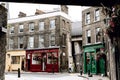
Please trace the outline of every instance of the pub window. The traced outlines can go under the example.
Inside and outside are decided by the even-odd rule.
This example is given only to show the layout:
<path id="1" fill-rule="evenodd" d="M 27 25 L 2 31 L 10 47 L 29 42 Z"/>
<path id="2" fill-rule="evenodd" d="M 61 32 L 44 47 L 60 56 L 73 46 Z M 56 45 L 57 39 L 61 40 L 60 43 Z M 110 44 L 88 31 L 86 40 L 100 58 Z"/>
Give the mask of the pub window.
<path id="1" fill-rule="evenodd" d="M 42 54 L 37 53 L 33 53 L 35 54 L 32 54 L 32 64 L 41 64 L 41 58 L 42 60 L 41 55 Z"/>
<path id="2" fill-rule="evenodd" d="M 47 53 L 47 64 L 57 64 L 58 59 L 57 54 L 56 52 L 51 53 L 53 52 L 49 53 Z"/>
<path id="3" fill-rule="evenodd" d="M 20 56 L 11 56 L 11 64 L 20 64 Z"/>

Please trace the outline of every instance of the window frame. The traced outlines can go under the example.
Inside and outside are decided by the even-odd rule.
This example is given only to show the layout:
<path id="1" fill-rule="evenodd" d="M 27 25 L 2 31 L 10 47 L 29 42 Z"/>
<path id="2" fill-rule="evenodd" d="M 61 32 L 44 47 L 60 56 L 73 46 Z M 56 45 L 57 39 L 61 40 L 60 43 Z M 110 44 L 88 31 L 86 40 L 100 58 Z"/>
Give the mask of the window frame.
<path id="1" fill-rule="evenodd" d="M 34 32 L 34 26 L 35 28 L 34 22 L 30 22 L 32 23 L 29 23 L 29 32 Z"/>

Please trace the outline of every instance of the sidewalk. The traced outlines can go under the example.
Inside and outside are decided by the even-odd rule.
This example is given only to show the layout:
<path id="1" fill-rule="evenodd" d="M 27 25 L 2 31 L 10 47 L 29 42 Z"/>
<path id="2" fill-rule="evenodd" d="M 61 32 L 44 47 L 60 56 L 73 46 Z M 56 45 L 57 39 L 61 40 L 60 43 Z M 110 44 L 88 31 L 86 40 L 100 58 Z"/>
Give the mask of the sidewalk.
<path id="1" fill-rule="evenodd" d="M 88 77 L 88 74 L 84 74 L 81 76 L 79 72 L 78 75 L 80 77 L 87 78 L 89 80 L 111 80 L 109 78 L 105 76 L 103 77 L 99 75 L 92 75 L 92 77 Z"/>

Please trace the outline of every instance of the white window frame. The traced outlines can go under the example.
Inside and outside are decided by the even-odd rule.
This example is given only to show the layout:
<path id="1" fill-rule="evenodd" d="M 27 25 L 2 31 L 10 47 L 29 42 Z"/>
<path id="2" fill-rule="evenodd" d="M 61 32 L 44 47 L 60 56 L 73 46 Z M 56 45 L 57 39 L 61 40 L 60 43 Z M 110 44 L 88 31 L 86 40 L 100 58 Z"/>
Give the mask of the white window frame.
<path id="1" fill-rule="evenodd" d="M 20 24 L 19 27 L 19 33 L 22 33 L 23 33 L 24 29 L 24 25 L 22 24 Z M 22 28 L 22 32 L 21 31 Z"/>
<path id="2" fill-rule="evenodd" d="M 100 10 L 98 9 L 96 9 L 94 13 L 94 19 L 95 23 L 96 21 L 100 21 Z"/>
<path id="3" fill-rule="evenodd" d="M 87 44 L 91 44 L 91 30 L 90 29 L 86 31 L 86 42 Z M 88 37 L 90 37 L 90 43 L 88 43 Z"/>
<path id="4" fill-rule="evenodd" d="M 98 33 L 101 29 L 102 28 L 98 27 L 95 29 L 96 34 L 95 32 L 95 42 L 98 43 L 101 41 L 97 41 L 96 38 L 96 37 Z"/>
<path id="5" fill-rule="evenodd" d="M 14 26 L 13 26 L 11 27 L 10 28 L 10 34 L 14 34 Z"/>
<path id="6" fill-rule="evenodd" d="M 34 23 L 29 23 L 29 32 L 34 32 Z"/>
<path id="7" fill-rule="evenodd" d="M 39 48 L 43 48 L 44 46 L 44 37 L 45 36 L 41 35 L 39 37 Z"/>
<path id="8" fill-rule="evenodd" d="M 23 44 L 23 36 L 19 36 L 21 37 L 18 37 L 18 48 L 20 49 L 24 49 L 22 48 L 24 47 L 20 48 L 20 44 Z"/>
<path id="9" fill-rule="evenodd" d="M 45 23 L 43 22 L 39 22 L 39 31 L 44 30 Z"/>
<path id="10" fill-rule="evenodd" d="M 28 48 L 34 48 L 34 37 L 32 36 L 30 36 L 28 42 Z"/>
<path id="11" fill-rule="evenodd" d="M 55 20 L 50 20 L 50 29 L 55 29 L 56 28 L 55 24 Z"/>
<path id="12" fill-rule="evenodd" d="M 49 45 L 50 46 L 55 46 L 55 33 L 51 33 L 49 37 L 49 42 L 50 40 Z M 54 42 L 54 44 L 51 43 Z"/>
<path id="13" fill-rule="evenodd" d="M 85 22 L 86 24 L 90 24 L 91 21 L 90 18 L 91 20 L 90 16 L 90 12 L 88 12 L 87 14 L 86 12 L 85 18 Z"/>
<path id="14" fill-rule="evenodd" d="M 13 46 L 14 42 L 13 38 L 9 38 L 9 50 L 13 49 Z"/>

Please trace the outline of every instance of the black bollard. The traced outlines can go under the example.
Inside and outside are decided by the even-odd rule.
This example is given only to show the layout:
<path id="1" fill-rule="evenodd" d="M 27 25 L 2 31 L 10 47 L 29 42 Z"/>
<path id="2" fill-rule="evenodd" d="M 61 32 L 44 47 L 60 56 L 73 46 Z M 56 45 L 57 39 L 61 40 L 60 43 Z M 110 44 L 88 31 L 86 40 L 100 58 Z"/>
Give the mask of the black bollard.
<path id="1" fill-rule="evenodd" d="M 18 68 L 18 78 L 20 78 L 20 68 Z"/>
<path id="2" fill-rule="evenodd" d="M 82 68 L 80 71 L 81 77 L 82 75 Z"/>
<path id="3" fill-rule="evenodd" d="M 92 77 L 92 74 L 90 74 L 90 70 L 88 70 L 88 77 Z"/>

